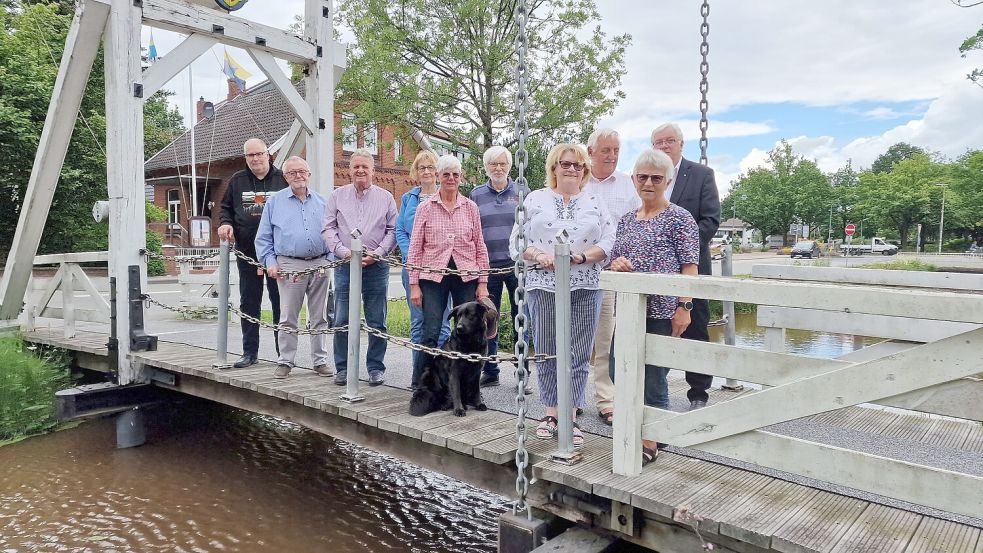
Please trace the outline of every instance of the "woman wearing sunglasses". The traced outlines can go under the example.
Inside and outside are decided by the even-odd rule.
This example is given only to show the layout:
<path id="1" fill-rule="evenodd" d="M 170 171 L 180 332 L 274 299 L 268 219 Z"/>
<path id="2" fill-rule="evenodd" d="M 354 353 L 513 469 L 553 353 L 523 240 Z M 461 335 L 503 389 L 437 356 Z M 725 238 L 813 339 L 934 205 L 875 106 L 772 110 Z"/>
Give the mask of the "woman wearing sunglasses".
<path id="1" fill-rule="evenodd" d="M 642 203 L 641 207 L 624 215 L 617 224 L 617 236 L 611 255 L 613 259 L 609 268 L 611 271 L 697 275 L 699 256 L 699 229 L 692 215 L 685 209 L 669 202 L 666 192 L 672 181 L 674 166 L 669 156 L 662 151 L 649 149 L 642 152 L 635 163 L 632 179 Z M 692 297 L 683 297 L 650 295 L 647 300 L 646 333 L 679 337 L 691 323 Z M 645 365 L 644 404 L 662 409 L 669 409 L 667 377 L 668 369 L 652 365 Z M 658 452 L 658 443 L 646 439 L 643 443 L 643 466 L 654 460 Z M 609 363 L 613 381 L 615 363 Z"/>
<path id="2" fill-rule="evenodd" d="M 538 264 L 541 269 L 528 272 L 525 285 L 532 324 L 533 343 L 536 352 L 551 355 L 556 353 L 555 326 L 555 295 L 554 246 L 561 231 L 567 231 L 571 254 L 570 284 L 571 292 L 571 336 L 572 358 L 571 368 L 573 413 L 557 414 L 557 367 L 555 359 L 539 362 L 536 369 L 541 400 L 546 407 L 546 415 L 536 429 L 536 436 L 545 440 L 555 437 L 559 416 L 576 417 L 576 409 L 585 407 L 585 391 L 602 296 L 599 287 L 599 276 L 615 240 L 615 226 L 602 199 L 583 190 L 590 176 L 589 156 L 585 148 L 574 144 L 559 144 L 551 150 L 546 160 L 548 188 L 532 191 L 524 201 L 528 214 L 523 230 L 528 240 L 528 246 L 522 253 L 515 250 L 518 225 L 513 227 L 511 243 L 513 259 L 521 255 L 526 261 Z M 574 422 L 573 446 L 583 446 L 584 435 Z"/>

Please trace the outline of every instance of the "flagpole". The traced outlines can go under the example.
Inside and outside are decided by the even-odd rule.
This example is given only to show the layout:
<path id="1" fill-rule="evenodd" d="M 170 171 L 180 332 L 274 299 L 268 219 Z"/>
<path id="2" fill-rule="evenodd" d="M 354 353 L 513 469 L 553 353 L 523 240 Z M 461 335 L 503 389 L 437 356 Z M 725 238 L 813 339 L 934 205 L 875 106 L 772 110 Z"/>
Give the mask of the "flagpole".
<path id="1" fill-rule="evenodd" d="M 196 158 L 195 133 L 195 128 L 197 116 L 196 105 L 193 92 L 192 62 L 188 64 L 189 82 L 189 106 L 191 114 L 190 132 L 191 150 L 191 166 L 190 170 L 191 174 L 191 186 L 192 208 L 191 213 L 193 217 L 198 216 L 198 204 Z M 189 227 L 192 225 L 189 220 Z"/>

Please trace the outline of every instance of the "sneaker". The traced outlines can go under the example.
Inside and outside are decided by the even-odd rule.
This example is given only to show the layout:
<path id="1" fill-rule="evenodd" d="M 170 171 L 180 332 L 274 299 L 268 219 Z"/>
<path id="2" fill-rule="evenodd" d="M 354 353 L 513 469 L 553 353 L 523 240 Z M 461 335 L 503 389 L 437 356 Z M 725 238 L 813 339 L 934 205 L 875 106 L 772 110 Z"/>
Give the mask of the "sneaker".
<path id="1" fill-rule="evenodd" d="M 690 402 L 689 411 L 701 409 L 707 406 L 707 402 L 702 400 L 693 400 Z"/>
<path id="2" fill-rule="evenodd" d="M 278 379 L 285 379 L 289 374 L 291 370 L 291 366 L 284 364 L 279 364 L 275 370 L 273 376 Z"/>
<path id="3" fill-rule="evenodd" d="M 347 372 L 338 372 L 334 378 L 334 384 L 340 386 L 347 386 Z"/>
<path id="4" fill-rule="evenodd" d="M 329 377 L 334 376 L 335 372 L 332 368 L 324 364 L 319 365 L 315 365 L 313 369 L 316 374 L 323 377 Z"/>
<path id="5" fill-rule="evenodd" d="M 481 377 L 479 383 L 479 387 L 486 387 L 499 386 L 500 384 L 499 376 L 485 373 Z"/>

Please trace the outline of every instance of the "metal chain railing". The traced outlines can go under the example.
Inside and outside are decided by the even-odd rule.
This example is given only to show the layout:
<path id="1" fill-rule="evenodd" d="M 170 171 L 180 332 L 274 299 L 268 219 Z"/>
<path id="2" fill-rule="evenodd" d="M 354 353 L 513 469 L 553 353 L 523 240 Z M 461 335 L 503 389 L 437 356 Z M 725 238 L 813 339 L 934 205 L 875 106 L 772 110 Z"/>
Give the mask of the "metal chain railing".
<path id="1" fill-rule="evenodd" d="M 331 327 L 324 329 L 299 328 L 295 329 L 278 324 L 270 323 L 263 321 L 259 318 L 247 314 L 236 308 L 230 304 L 229 310 L 240 318 L 256 324 L 262 327 L 269 328 L 275 331 L 300 335 L 334 334 L 340 332 L 346 332 L 350 329 L 349 325 L 343 325 L 336 327 Z"/>
<path id="2" fill-rule="evenodd" d="M 511 266 L 499 268 L 483 269 L 451 269 L 446 267 L 438 268 L 412 264 L 408 262 L 404 262 L 398 257 L 393 256 L 391 257 L 383 256 L 370 252 L 365 252 L 366 256 L 371 257 L 379 261 L 384 261 L 392 265 L 401 266 L 411 270 L 432 274 L 439 274 L 445 276 L 453 275 L 464 276 L 475 276 L 505 274 L 513 272 L 514 268 Z"/>
<path id="3" fill-rule="evenodd" d="M 700 49 L 701 58 L 700 69 L 701 79 L 699 87 L 701 95 L 701 99 L 699 104 L 701 116 L 699 125 L 701 133 L 700 144 L 700 153 L 701 151 L 700 163 L 704 166 L 708 164 L 707 154 L 708 140 L 707 136 L 708 126 L 708 101 L 707 97 L 708 89 L 708 76 L 709 68 L 708 59 L 709 47 L 708 43 L 709 27 L 708 19 L 709 13 L 709 5 L 708 0 L 703 0 L 701 7 L 702 22 L 700 31 L 702 38 Z"/>
<path id="4" fill-rule="evenodd" d="M 528 136 L 528 81 L 529 75 L 528 58 L 528 30 L 529 14 L 526 0 L 518 0 L 515 9 L 515 17 L 517 24 L 516 46 L 517 56 L 515 75 L 516 90 L 515 107 L 517 114 L 515 126 L 515 138 L 517 145 L 514 160 L 517 169 L 516 186 L 518 194 L 518 204 L 515 211 L 518 230 L 514 246 L 519 255 L 513 269 L 519 283 L 514 293 L 516 300 L 514 311 L 515 351 L 518 383 L 515 398 L 517 411 L 516 435 L 517 447 L 515 457 L 517 472 L 515 488 L 518 496 L 513 506 L 513 515 L 526 510 L 528 520 L 532 518 L 531 506 L 526 502 L 530 481 L 526 474 L 530 459 L 526 444 L 526 424 L 527 406 L 525 391 L 528 381 L 526 332 L 527 326 L 525 288 L 527 267 L 522 257 L 529 244 L 524 230 L 527 214 L 524 199 L 528 184 L 525 174 L 529 161 L 526 140 Z"/>
<path id="5" fill-rule="evenodd" d="M 201 261 L 217 257 L 219 253 L 215 252 L 197 255 L 180 255 L 170 256 L 161 254 L 144 249 L 140 249 L 140 254 L 152 259 L 156 259 L 165 261 L 182 262 L 190 262 Z"/>
<path id="6" fill-rule="evenodd" d="M 281 277 L 289 279 L 297 278 L 318 273 L 324 275 L 327 270 L 336 268 L 348 264 L 348 260 L 336 260 L 312 267 L 294 271 L 280 269 L 278 273 Z M 263 264 L 240 251 L 233 246 L 229 248 L 235 256 L 249 264 L 264 270 L 266 269 Z"/>
<path id="7" fill-rule="evenodd" d="M 495 363 L 508 362 L 518 366 L 518 357 L 510 355 L 495 355 L 489 356 L 470 353 L 464 353 L 425 346 L 413 342 L 409 339 L 389 335 L 377 329 L 368 326 L 363 318 L 361 328 L 367 333 L 412 350 L 427 353 L 433 356 L 440 356 L 452 359 L 459 359 L 471 362 L 488 362 Z M 538 363 L 554 359 L 557 355 L 537 354 L 531 358 Z"/>
<path id="8" fill-rule="evenodd" d="M 218 307 L 178 307 L 165 304 L 153 298 L 147 294 L 143 294 L 141 297 L 144 301 L 170 311 L 174 312 L 194 318 L 199 318 L 212 315 L 218 315 Z"/>

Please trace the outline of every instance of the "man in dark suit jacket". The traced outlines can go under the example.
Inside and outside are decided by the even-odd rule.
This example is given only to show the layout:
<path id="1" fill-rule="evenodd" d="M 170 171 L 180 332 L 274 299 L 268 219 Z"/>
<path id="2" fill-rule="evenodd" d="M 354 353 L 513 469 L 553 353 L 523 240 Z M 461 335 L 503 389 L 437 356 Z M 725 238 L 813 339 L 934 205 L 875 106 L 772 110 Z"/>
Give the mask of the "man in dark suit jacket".
<path id="1" fill-rule="evenodd" d="M 698 224 L 700 236 L 700 253 L 698 272 L 702 275 L 712 275 L 709 243 L 719 227 L 720 219 L 720 203 L 713 170 L 707 167 L 682 158 L 683 138 L 680 128 L 676 124 L 668 123 L 655 128 L 651 136 L 653 148 L 664 151 L 669 156 L 675 166 L 676 173 L 668 193 L 671 202 L 689 211 Z M 707 325 L 709 321 L 709 309 L 707 299 L 694 299 L 690 325 L 682 336 L 690 339 L 709 341 Z M 686 379 L 690 387 L 687 394 L 691 410 L 704 407 L 709 399 L 707 392 L 712 383 L 712 375 L 687 372 Z"/>

